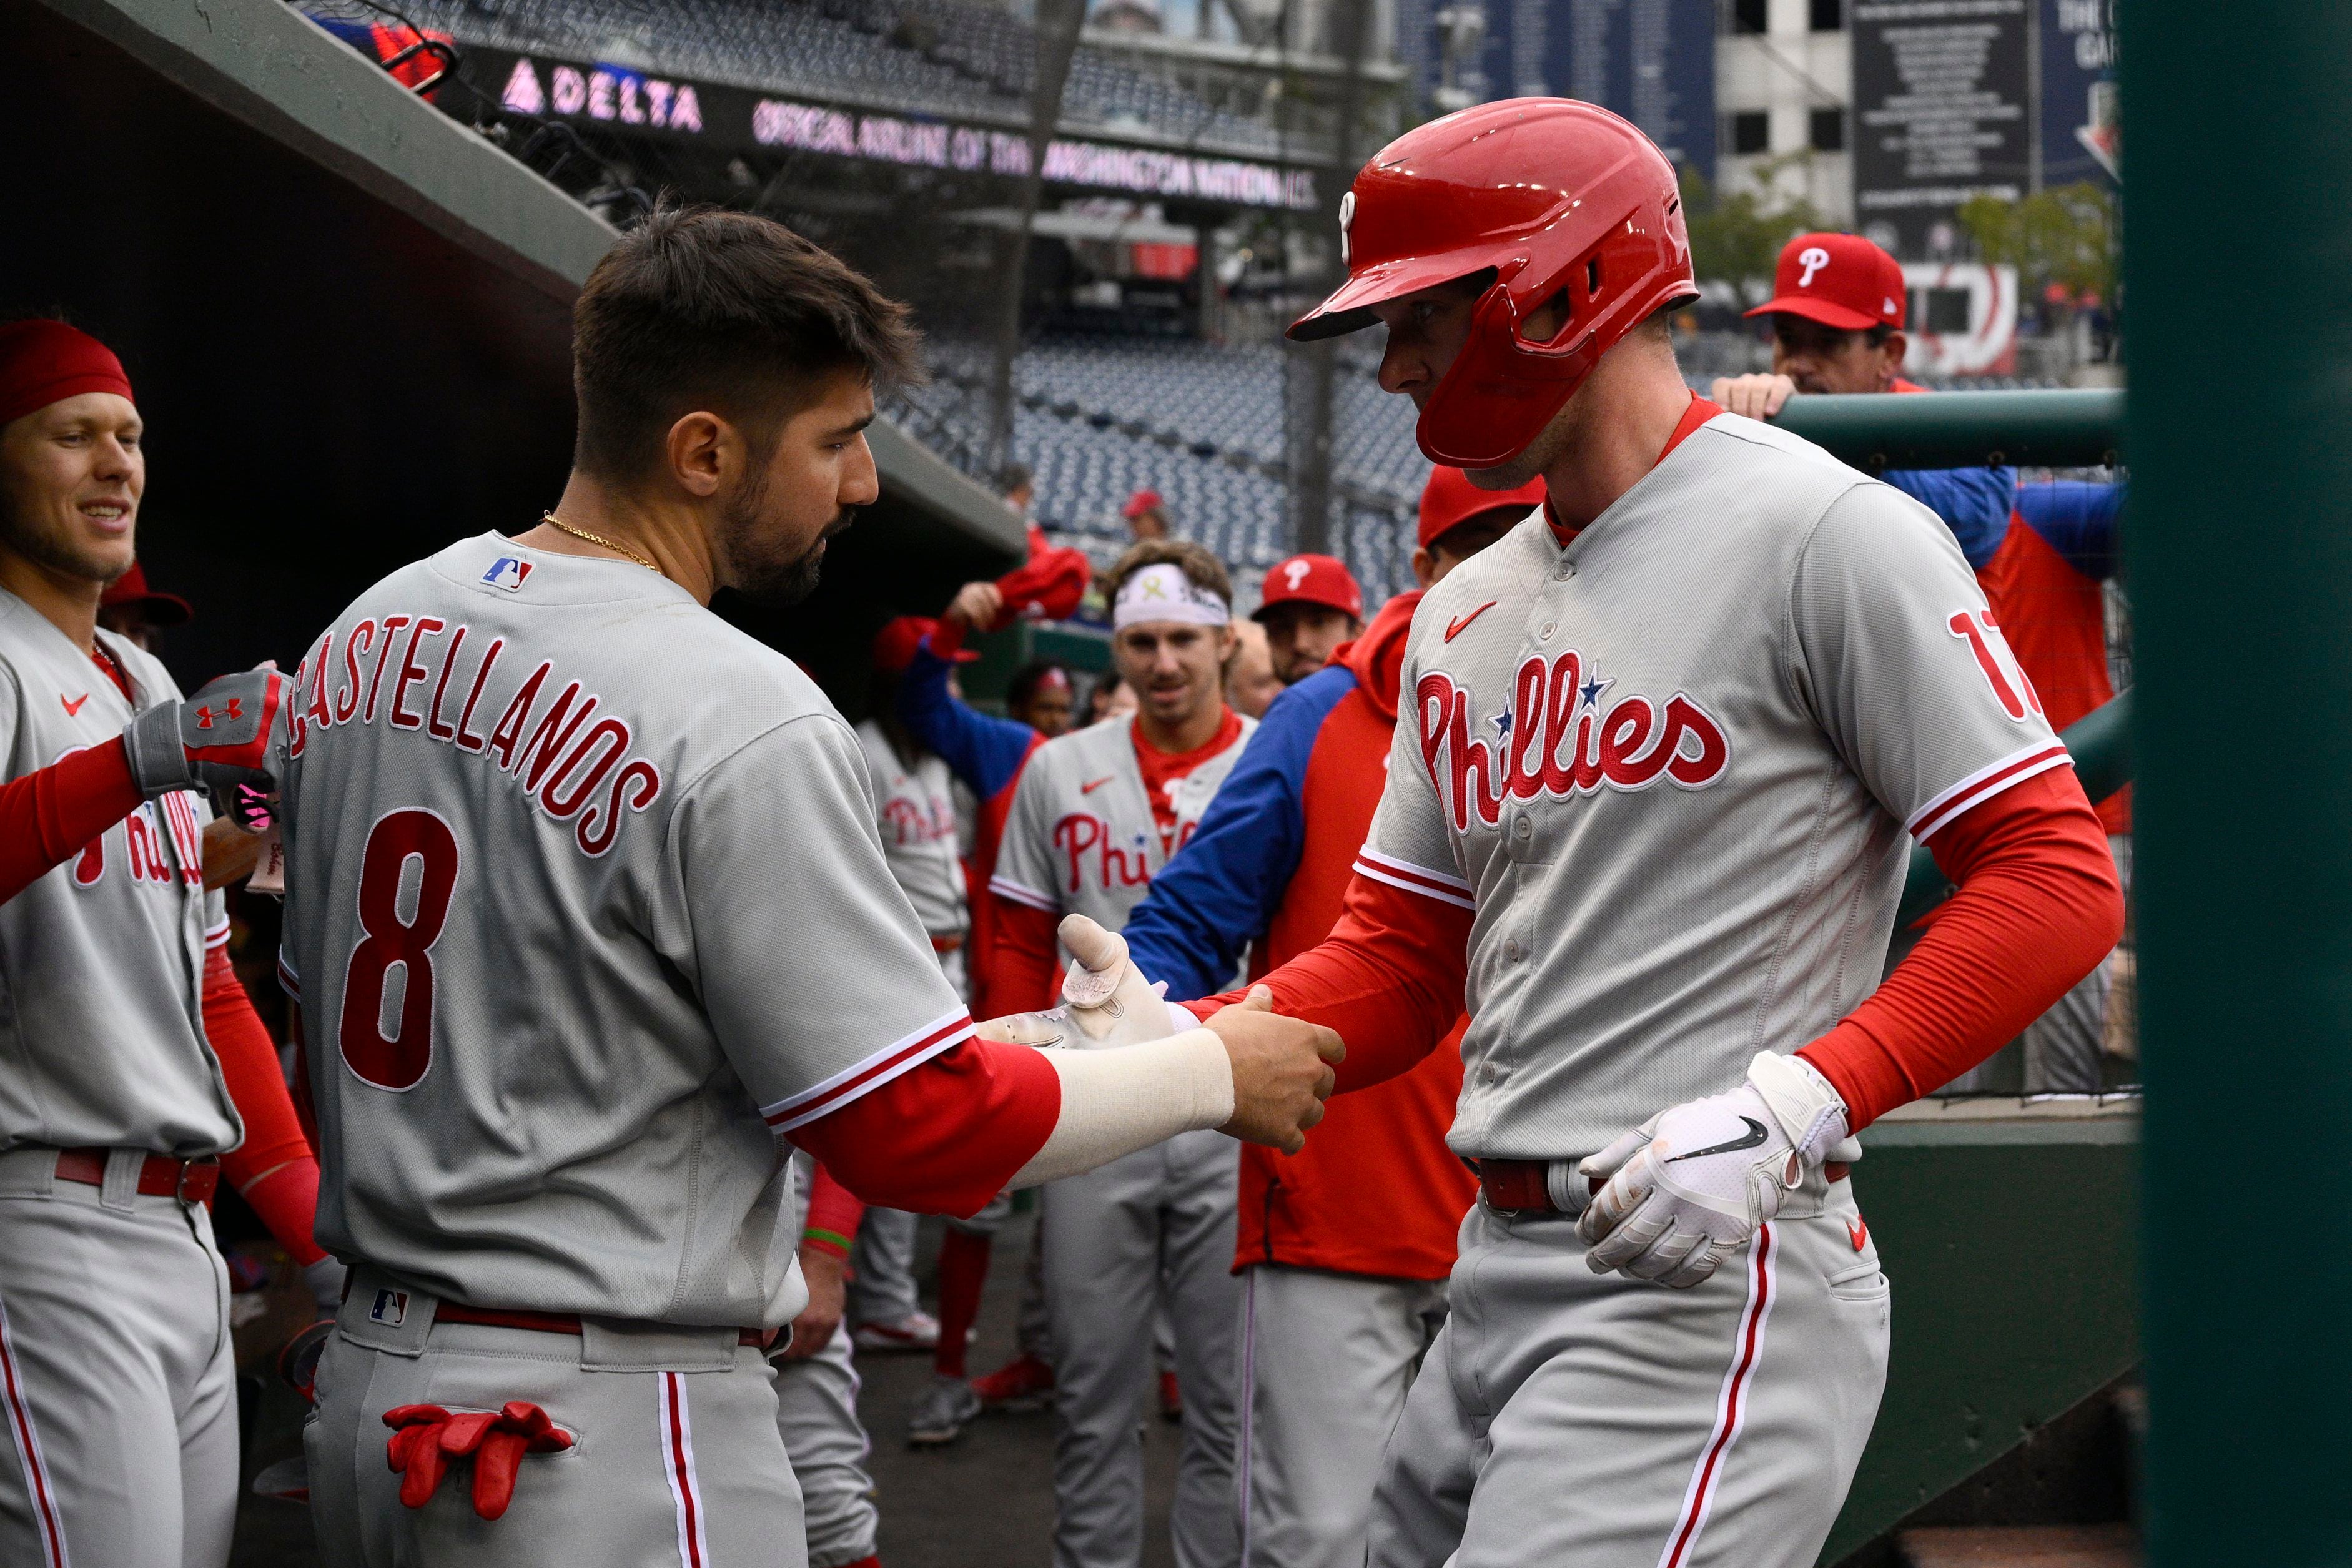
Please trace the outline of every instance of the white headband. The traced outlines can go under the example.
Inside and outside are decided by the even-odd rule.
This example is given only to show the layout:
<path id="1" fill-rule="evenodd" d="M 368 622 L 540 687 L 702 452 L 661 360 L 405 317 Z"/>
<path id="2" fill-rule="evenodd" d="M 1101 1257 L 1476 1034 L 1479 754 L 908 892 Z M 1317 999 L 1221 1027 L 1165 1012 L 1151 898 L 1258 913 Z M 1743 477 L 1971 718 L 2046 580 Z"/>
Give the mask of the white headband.
<path id="1" fill-rule="evenodd" d="M 1224 626 L 1232 619 L 1229 604 L 1212 591 L 1195 585 L 1177 565 L 1161 561 L 1135 570 L 1122 584 L 1113 606 L 1114 631 L 1141 622 L 1170 622 L 1205 626 Z"/>

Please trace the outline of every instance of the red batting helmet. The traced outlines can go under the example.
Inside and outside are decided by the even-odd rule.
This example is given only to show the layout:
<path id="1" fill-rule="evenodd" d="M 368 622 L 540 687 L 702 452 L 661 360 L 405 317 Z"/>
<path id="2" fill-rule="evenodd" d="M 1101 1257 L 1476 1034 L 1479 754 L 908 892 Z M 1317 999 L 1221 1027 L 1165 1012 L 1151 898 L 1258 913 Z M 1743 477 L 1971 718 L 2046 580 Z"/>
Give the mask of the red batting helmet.
<path id="1" fill-rule="evenodd" d="M 1631 123 L 1592 104 L 1560 99 L 1513 99 L 1469 108 L 1419 127 L 1381 151 L 1358 175 L 1340 207 L 1342 254 L 1349 277 L 1324 303 L 1288 329 L 1292 340 L 1310 340 L 1355 330 L 1373 321 L 1370 306 L 1492 268 L 1496 278 L 1476 304 L 1467 341 L 1424 403 L 1416 432 L 1421 450 L 1436 464 L 1474 469 L 1497 466 L 1520 454 L 1559 412 L 1602 355 L 1654 310 L 1698 298 L 1675 172 L 1662 153 Z M 1565 324 L 1549 342 L 1526 340 L 1521 324 L 1563 293 L 1570 310 Z"/>

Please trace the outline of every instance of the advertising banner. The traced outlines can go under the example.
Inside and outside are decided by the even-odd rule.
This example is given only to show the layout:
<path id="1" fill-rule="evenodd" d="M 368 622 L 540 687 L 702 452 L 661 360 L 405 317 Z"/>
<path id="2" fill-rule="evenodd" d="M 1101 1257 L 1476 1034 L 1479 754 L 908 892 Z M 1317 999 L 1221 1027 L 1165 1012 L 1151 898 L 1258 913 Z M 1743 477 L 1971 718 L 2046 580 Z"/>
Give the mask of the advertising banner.
<path id="1" fill-rule="evenodd" d="M 1856 214 L 1862 231 L 1905 260 L 1939 259 L 1954 253 L 1961 239 L 1951 214 L 1968 198 L 1985 192 L 2014 200 L 2026 193 L 2032 181 L 2033 129 L 2030 90 L 2032 7 L 2043 0 L 1858 0 L 1852 7 L 1853 167 Z"/>

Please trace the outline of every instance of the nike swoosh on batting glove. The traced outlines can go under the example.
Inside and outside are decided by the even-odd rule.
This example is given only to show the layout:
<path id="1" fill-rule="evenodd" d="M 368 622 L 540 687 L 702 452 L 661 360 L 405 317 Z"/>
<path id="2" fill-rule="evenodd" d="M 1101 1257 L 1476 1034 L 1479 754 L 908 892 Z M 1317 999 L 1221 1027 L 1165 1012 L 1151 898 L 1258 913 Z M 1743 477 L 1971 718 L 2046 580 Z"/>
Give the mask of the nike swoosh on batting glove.
<path id="1" fill-rule="evenodd" d="M 1577 1223 L 1594 1272 L 1616 1271 L 1684 1289 L 1698 1284 L 1749 1239 L 1846 1134 L 1846 1107 L 1825 1078 L 1801 1059 L 1767 1051 L 1751 1061 L 1748 1080 L 1733 1090 L 1665 1110 L 1579 1165 L 1579 1175 L 1604 1183 Z"/>
<path id="2" fill-rule="evenodd" d="M 131 777 L 144 796 L 151 800 L 176 790 L 202 789 L 225 800 L 241 785 L 274 792 L 276 786 L 268 770 L 270 744 L 284 716 L 286 681 L 276 668 L 266 666 L 214 680 L 184 702 L 158 704 L 137 715 L 124 737 Z"/>

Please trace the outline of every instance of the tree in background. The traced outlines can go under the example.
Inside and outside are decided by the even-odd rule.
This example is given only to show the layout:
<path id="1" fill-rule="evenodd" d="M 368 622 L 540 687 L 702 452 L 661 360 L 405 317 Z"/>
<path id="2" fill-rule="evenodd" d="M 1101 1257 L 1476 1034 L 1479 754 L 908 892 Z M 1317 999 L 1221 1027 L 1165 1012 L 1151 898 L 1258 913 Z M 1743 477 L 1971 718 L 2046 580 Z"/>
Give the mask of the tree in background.
<path id="1" fill-rule="evenodd" d="M 2118 253 L 2116 214 L 2112 194 L 2094 183 L 2078 183 L 2048 188 L 2015 202 L 1980 194 L 1961 204 L 1955 215 L 1974 241 L 1980 260 L 2016 267 L 2024 298 L 2042 298 L 2054 283 L 2073 300 L 2112 301 L 2117 278 Z"/>
<path id="2" fill-rule="evenodd" d="M 1757 189 L 1725 193 L 1687 166 L 1679 177 L 1696 275 L 1701 281 L 1718 281 L 1732 287 L 1744 310 L 1768 298 L 1780 251 L 1791 236 L 1823 227 L 1819 212 L 1809 201 L 1780 189 L 1781 175 L 1808 162 L 1811 153 L 1801 151 L 1759 162 L 1755 168 Z"/>

